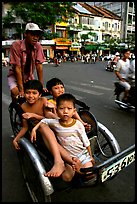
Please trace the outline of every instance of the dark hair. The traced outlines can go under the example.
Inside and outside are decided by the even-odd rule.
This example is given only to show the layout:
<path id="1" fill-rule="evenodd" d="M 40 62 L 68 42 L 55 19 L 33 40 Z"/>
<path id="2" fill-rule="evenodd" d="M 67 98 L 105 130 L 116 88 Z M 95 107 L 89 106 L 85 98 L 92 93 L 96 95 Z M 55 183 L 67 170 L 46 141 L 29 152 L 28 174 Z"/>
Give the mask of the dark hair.
<path id="1" fill-rule="evenodd" d="M 41 93 L 42 95 L 43 90 L 43 86 L 39 80 L 33 79 L 35 80 L 30 80 L 25 83 L 24 87 L 24 91 L 26 91 L 26 89 L 33 89 L 38 91 L 40 95 Z"/>
<path id="2" fill-rule="evenodd" d="M 127 52 L 131 50 L 128 48 L 126 48 L 122 50 L 122 53 L 123 55 Z"/>
<path id="3" fill-rule="evenodd" d="M 46 87 L 50 93 L 51 90 L 52 92 L 52 87 L 58 85 L 63 85 L 64 86 L 63 82 L 59 79 L 58 78 L 54 78 L 50 79 L 48 82 L 47 80 Z"/>
<path id="4" fill-rule="evenodd" d="M 63 93 L 65 94 L 61 94 L 61 95 L 57 97 L 56 102 L 57 107 L 58 107 L 61 101 L 71 101 L 73 104 L 75 109 L 76 98 L 71 94 L 69 93 Z"/>

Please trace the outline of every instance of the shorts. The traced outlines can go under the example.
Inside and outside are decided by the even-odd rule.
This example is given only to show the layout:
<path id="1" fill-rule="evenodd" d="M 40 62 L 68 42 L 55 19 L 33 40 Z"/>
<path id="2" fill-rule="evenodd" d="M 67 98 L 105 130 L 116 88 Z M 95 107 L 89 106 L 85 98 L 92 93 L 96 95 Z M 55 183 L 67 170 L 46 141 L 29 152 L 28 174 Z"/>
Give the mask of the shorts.
<path id="1" fill-rule="evenodd" d="M 17 86 L 17 81 L 14 75 L 9 76 L 7 77 L 8 81 L 8 85 L 10 89 L 11 90 Z"/>
<path id="2" fill-rule="evenodd" d="M 125 89 L 126 90 L 130 90 L 131 87 L 129 83 L 127 82 L 119 81 L 119 85 L 120 83 Z"/>
<path id="3" fill-rule="evenodd" d="M 77 156 L 78 158 L 84 166 L 85 163 L 86 165 L 86 163 L 91 161 L 91 158 L 88 152 L 89 151 L 86 151 L 81 153 Z"/>

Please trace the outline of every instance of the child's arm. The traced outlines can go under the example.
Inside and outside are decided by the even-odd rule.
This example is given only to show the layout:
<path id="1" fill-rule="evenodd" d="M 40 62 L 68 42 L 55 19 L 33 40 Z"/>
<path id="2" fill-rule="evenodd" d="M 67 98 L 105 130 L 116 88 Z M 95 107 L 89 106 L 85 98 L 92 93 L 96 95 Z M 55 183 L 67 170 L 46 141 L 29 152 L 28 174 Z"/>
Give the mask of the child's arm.
<path id="1" fill-rule="evenodd" d="M 13 141 L 13 144 L 16 150 L 19 150 L 20 148 L 18 142 L 20 138 L 24 136 L 28 129 L 28 125 L 26 120 L 23 120 L 23 126 L 20 131 L 16 136 Z"/>
<path id="2" fill-rule="evenodd" d="M 41 121 L 38 123 L 37 124 L 32 130 L 31 133 L 31 141 L 33 144 L 33 141 L 36 141 L 36 131 L 40 126 L 42 122 Z"/>
<path id="3" fill-rule="evenodd" d="M 34 118 L 40 120 L 44 118 L 45 117 L 34 113 L 28 112 L 27 112 L 22 114 L 23 118 L 27 119 L 32 118 Z"/>

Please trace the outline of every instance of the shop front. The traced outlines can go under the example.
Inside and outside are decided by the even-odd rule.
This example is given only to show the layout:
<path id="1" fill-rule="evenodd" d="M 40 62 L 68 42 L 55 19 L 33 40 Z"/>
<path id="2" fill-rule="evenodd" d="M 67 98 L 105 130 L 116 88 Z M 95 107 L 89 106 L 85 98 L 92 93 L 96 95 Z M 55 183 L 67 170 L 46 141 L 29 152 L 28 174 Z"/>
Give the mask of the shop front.
<path id="1" fill-rule="evenodd" d="M 40 42 L 42 46 L 44 53 L 46 59 L 50 59 L 48 58 L 53 59 L 54 57 L 54 48 L 55 44 L 54 40 L 41 40 Z"/>
<path id="2" fill-rule="evenodd" d="M 70 52 L 70 54 L 76 55 L 80 55 L 81 53 L 80 49 L 81 47 L 81 43 L 76 42 L 72 42 L 72 44 L 69 50 Z"/>
<path id="3" fill-rule="evenodd" d="M 72 43 L 73 42 L 69 39 L 65 38 L 57 38 L 53 41 L 55 41 L 54 54 L 54 56 L 58 53 L 62 54 L 60 55 L 63 56 L 66 54 L 69 54 L 69 50 Z"/>

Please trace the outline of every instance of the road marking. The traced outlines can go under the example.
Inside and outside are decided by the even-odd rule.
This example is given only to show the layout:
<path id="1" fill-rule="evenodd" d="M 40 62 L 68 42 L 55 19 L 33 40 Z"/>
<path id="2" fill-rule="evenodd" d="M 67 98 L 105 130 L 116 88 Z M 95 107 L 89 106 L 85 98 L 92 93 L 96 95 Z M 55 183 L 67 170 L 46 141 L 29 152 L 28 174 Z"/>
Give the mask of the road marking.
<path id="1" fill-rule="evenodd" d="M 11 98 L 2 92 L 2 102 L 3 102 L 7 105 L 9 105 L 11 102 Z"/>
<path id="2" fill-rule="evenodd" d="M 104 90 L 112 91 L 114 89 L 106 87 L 102 86 L 95 85 L 95 84 L 94 80 L 91 84 L 91 82 L 87 83 L 78 83 L 74 81 L 69 81 L 72 82 L 70 83 L 80 86 L 78 85 L 91 87 Z"/>
<path id="3" fill-rule="evenodd" d="M 70 89 L 78 91 L 87 93 L 93 95 L 102 95 L 105 93 L 101 93 L 91 90 L 81 88 L 69 85 L 66 85 L 65 83 L 65 87 L 70 88 Z"/>

